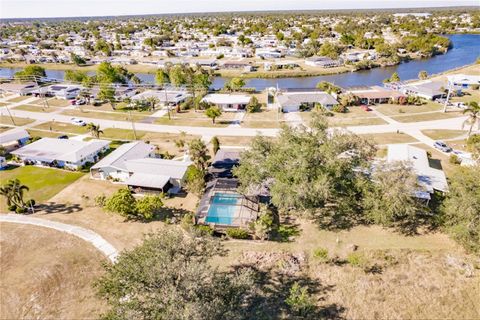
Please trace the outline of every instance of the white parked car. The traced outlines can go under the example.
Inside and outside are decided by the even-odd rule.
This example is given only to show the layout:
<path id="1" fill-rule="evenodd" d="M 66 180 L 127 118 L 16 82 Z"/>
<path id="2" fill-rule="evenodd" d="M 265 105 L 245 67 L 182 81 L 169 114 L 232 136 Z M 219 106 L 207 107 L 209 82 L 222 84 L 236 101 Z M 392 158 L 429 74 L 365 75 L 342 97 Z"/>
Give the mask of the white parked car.
<path id="1" fill-rule="evenodd" d="M 83 120 L 76 118 L 71 118 L 71 123 L 78 126 L 86 126 L 86 124 Z"/>

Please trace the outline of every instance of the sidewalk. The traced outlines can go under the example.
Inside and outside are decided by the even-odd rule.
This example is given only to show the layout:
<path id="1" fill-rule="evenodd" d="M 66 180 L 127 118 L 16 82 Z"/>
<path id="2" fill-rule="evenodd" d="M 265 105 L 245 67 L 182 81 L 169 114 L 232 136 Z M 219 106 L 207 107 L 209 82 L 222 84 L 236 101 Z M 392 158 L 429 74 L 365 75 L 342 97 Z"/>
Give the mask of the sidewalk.
<path id="1" fill-rule="evenodd" d="M 68 233 L 78 237 L 90 243 L 107 257 L 111 262 L 115 262 L 119 253 L 116 248 L 115 248 L 102 237 L 93 231 L 80 227 L 53 221 L 16 214 L 0 214 L 0 222 L 27 224 L 49 228 Z"/>

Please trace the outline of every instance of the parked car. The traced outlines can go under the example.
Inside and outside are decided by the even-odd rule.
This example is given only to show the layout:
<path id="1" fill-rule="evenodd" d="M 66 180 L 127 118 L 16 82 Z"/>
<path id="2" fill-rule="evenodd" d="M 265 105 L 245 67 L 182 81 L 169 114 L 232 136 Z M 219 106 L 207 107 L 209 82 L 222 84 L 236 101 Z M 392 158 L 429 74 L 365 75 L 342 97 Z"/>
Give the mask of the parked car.
<path id="1" fill-rule="evenodd" d="M 93 106 L 101 106 L 104 102 L 103 100 L 95 99 L 94 98 L 93 103 L 92 101 Z"/>
<path id="2" fill-rule="evenodd" d="M 70 138 L 66 135 L 62 135 L 57 138 L 59 139 L 68 139 Z"/>
<path id="3" fill-rule="evenodd" d="M 78 105 L 82 105 L 86 104 L 86 99 L 82 98 L 78 98 L 75 100 L 75 104 Z"/>
<path id="4" fill-rule="evenodd" d="M 365 111 L 367 112 L 371 111 L 371 107 L 370 109 L 367 105 L 361 105 L 360 108 Z"/>
<path id="5" fill-rule="evenodd" d="M 86 124 L 83 120 L 76 118 L 71 118 L 71 123 L 78 126 L 86 126 Z"/>
<path id="6" fill-rule="evenodd" d="M 435 141 L 433 145 L 435 148 L 443 152 L 451 152 L 452 150 L 452 148 L 448 146 L 448 145 L 441 141 Z"/>

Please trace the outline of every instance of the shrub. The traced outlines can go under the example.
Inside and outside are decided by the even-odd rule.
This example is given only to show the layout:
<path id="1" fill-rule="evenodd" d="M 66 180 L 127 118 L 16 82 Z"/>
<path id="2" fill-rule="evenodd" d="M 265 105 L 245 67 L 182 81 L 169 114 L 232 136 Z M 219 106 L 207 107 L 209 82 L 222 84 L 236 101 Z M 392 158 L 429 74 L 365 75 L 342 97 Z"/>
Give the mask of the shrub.
<path id="1" fill-rule="evenodd" d="M 325 248 L 318 248 L 313 251 L 313 256 L 316 260 L 317 259 L 322 262 L 327 262 L 329 261 L 329 257 L 328 250 Z"/>
<path id="2" fill-rule="evenodd" d="M 365 267 L 367 263 L 367 260 L 364 254 L 357 252 L 353 252 L 347 255 L 347 262 L 351 265 L 357 267 Z"/>
<path id="3" fill-rule="evenodd" d="M 135 206 L 136 215 L 145 220 L 150 220 L 156 215 L 160 214 L 163 207 L 163 203 L 160 196 L 146 196 L 136 201 Z"/>
<path id="4" fill-rule="evenodd" d="M 207 225 L 196 225 L 195 228 L 201 235 L 208 235 L 212 236 L 214 232 L 213 228 Z"/>
<path id="5" fill-rule="evenodd" d="M 23 214 L 27 212 L 27 209 L 25 208 L 20 207 L 16 207 L 15 212 L 18 214 Z"/>
<path id="6" fill-rule="evenodd" d="M 195 222 L 195 217 L 193 213 L 186 213 L 182 218 L 180 224 L 183 229 L 189 231 L 194 226 Z"/>
<path id="7" fill-rule="evenodd" d="M 17 207 L 16 205 L 11 205 L 7 207 L 8 211 L 16 211 Z"/>
<path id="8" fill-rule="evenodd" d="M 461 164 L 461 161 L 459 157 L 455 154 L 451 154 L 449 158 L 449 163 L 452 164 L 457 165 Z"/>
<path id="9" fill-rule="evenodd" d="M 95 206 L 102 207 L 104 207 L 106 202 L 106 196 L 102 194 L 102 195 L 95 196 L 94 200 Z"/>
<path id="10" fill-rule="evenodd" d="M 247 239 L 249 238 L 249 234 L 246 230 L 239 228 L 230 228 L 226 230 L 226 232 L 227 236 L 234 239 Z"/>
<path id="11" fill-rule="evenodd" d="M 315 306 L 313 299 L 308 292 L 308 288 L 300 286 L 298 282 L 295 282 L 290 289 L 290 293 L 285 302 L 291 309 L 293 311 L 299 316 L 304 317 L 310 314 L 313 310 Z"/>
<path id="12" fill-rule="evenodd" d="M 110 198 L 106 199 L 104 207 L 107 211 L 117 213 L 124 217 L 128 219 L 136 217 L 136 211 L 135 204 L 136 200 L 128 189 L 120 189 L 113 195 Z"/>
<path id="13" fill-rule="evenodd" d="M 27 201 L 25 205 L 28 207 L 32 207 L 35 206 L 36 203 L 34 199 L 31 199 Z"/>
<path id="14" fill-rule="evenodd" d="M 346 113 L 348 109 L 346 106 L 338 104 L 338 105 L 333 106 L 332 111 L 339 113 Z"/>

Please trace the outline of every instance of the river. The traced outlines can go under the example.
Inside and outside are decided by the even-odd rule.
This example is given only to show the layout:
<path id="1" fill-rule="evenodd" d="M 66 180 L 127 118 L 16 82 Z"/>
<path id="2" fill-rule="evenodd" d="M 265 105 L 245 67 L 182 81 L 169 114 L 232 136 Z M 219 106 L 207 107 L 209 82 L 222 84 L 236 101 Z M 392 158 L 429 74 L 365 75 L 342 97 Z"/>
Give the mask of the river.
<path id="1" fill-rule="evenodd" d="M 377 85 L 382 84 L 383 80 L 390 77 L 396 71 L 402 80 L 416 79 L 420 71 L 425 70 L 429 74 L 435 74 L 473 63 L 480 55 L 480 35 L 468 34 L 448 35 L 452 43 L 453 47 L 446 54 L 438 55 L 428 59 L 414 60 L 390 67 L 376 68 L 369 70 L 322 76 L 285 78 L 272 79 L 258 78 L 246 79 L 246 87 L 253 87 L 258 90 L 262 90 L 268 87 L 293 88 L 314 88 L 319 81 L 327 81 L 343 87 L 371 85 Z M 64 71 L 60 70 L 46 70 L 48 78 L 63 79 L 64 75 Z M 0 77 L 12 77 L 15 72 L 20 69 L 0 68 Z M 227 78 L 215 77 L 211 88 L 217 89 L 222 88 Z M 141 73 L 136 75 L 145 83 L 154 83 L 154 75 Z"/>

